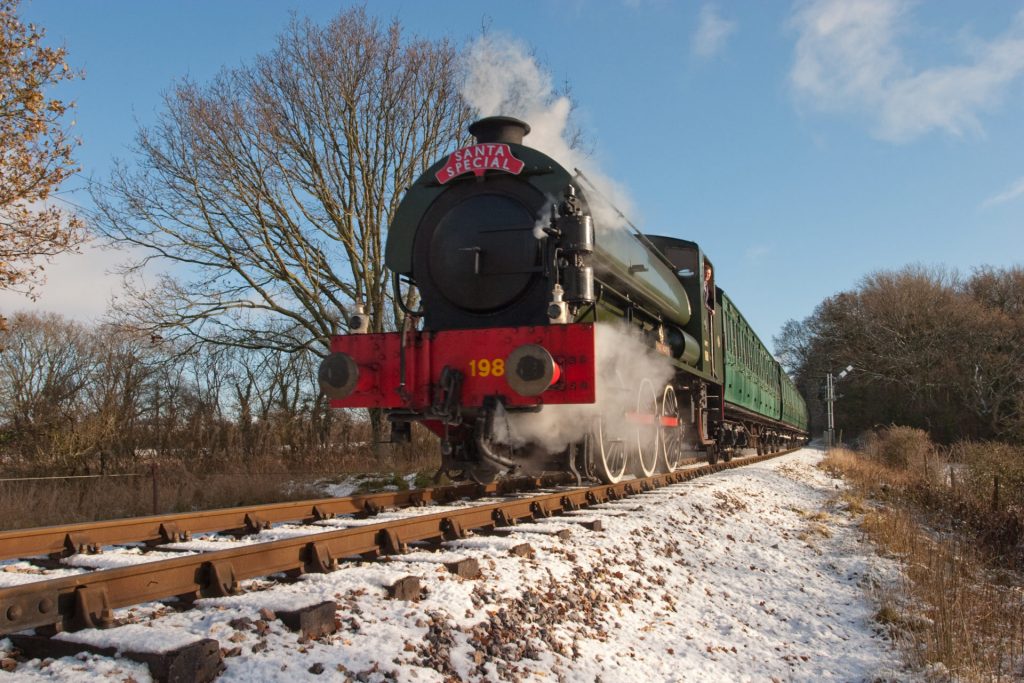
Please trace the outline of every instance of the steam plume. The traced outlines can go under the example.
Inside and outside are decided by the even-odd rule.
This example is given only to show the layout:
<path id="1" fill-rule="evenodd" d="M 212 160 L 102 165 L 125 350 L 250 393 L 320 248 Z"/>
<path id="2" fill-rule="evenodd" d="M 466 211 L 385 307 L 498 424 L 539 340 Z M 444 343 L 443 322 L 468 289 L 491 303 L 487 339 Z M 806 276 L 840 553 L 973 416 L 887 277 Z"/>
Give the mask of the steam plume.
<path id="1" fill-rule="evenodd" d="M 566 138 L 572 104 L 569 98 L 554 91 L 550 74 L 538 65 L 523 43 L 504 36 L 487 35 L 475 40 L 467 54 L 467 77 L 462 90 L 463 97 L 480 116 L 507 115 L 522 119 L 532 127 L 525 143 L 549 155 L 571 172 L 575 168 L 581 169 L 602 195 L 627 215 L 635 215 L 633 204 L 624 188 L 602 172 L 593 159 L 571 146 Z M 625 226 L 622 217 L 600 197 L 591 192 L 587 196 L 598 229 Z"/>
<path id="2" fill-rule="evenodd" d="M 581 441 L 586 435 L 597 415 L 604 414 L 608 422 L 606 426 L 610 433 L 629 434 L 631 429 L 624 419 L 625 413 L 636 410 L 638 390 L 643 379 L 650 379 L 659 405 L 664 387 L 673 376 L 673 368 L 666 357 L 657 354 L 637 336 L 636 329 L 613 323 L 603 323 L 596 326 L 595 346 L 596 366 L 598 371 L 596 404 L 547 405 L 538 413 L 523 414 L 519 413 L 507 414 L 504 421 L 497 415 L 495 420 L 496 438 L 515 447 L 535 442 L 551 453 L 563 450 L 570 444 Z"/>

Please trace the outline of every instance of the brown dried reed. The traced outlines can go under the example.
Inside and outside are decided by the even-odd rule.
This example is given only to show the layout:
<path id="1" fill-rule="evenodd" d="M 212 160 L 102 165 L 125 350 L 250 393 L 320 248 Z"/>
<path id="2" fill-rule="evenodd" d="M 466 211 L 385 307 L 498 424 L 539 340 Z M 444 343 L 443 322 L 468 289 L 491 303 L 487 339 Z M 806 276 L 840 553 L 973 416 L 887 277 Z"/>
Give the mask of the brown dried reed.
<path id="1" fill-rule="evenodd" d="M 864 510 L 862 529 L 881 551 L 898 559 L 904 572 L 899 583 L 878 587 L 879 609 L 875 618 L 889 629 L 899 647 L 926 680 L 990 681 L 1019 680 L 1024 671 L 1024 576 L 1007 569 L 1002 557 L 979 539 L 979 528 L 972 520 L 955 518 L 978 506 L 964 486 L 956 489 L 941 483 L 949 464 L 921 431 L 901 429 L 890 438 L 885 429 L 870 440 L 864 453 L 833 449 L 821 465 L 829 471 L 844 477 L 850 486 L 842 495 L 851 511 Z M 907 448 L 903 455 L 895 452 L 901 447 Z"/>
<path id="2" fill-rule="evenodd" d="M 393 481 L 395 474 L 434 473 L 440 461 L 436 440 L 417 429 L 412 444 L 384 447 L 379 456 L 367 445 L 314 454 L 281 453 L 240 456 L 235 458 L 175 457 L 156 458 L 119 470 L 138 473 L 142 476 L 0 482 L 0 530 L 64 524 L 154 514 L 152 466 L 156 465 L 158 495 L 156 510 L 160 514 L 313 498 L 323 495 L 315 483 L 355 474 L 373 475 L 386 484 Z M 61 476 L 69 473 L 35 468 L 27 472 L 0 468 L 0 477 L 37 476 Z"/>

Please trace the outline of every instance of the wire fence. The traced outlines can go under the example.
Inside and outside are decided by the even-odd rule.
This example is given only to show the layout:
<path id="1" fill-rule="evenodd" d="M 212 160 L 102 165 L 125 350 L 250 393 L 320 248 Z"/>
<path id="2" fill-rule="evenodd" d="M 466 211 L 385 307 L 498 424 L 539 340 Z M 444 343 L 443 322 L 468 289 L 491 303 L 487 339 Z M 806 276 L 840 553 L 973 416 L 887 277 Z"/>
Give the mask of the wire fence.
<path id="1" fill-rule="evenodd" d="M 86 496 L 84 487 L 103 487 L 108 480 L 113 487 L 116 481 L 134 481 L 135 500 L 144 507 L 145 512 L 138 508 L 136 513 L 157 515 L 174 509 L 182 504 L 182 492 L 193 492 L 197 486 L 206 491 L 203 497 L 208 507 L 218 507 L 240 505 L 243 498 L 250 496 L 257 500 L 267 497 L 266 488 L 273 479 L 275 492 L 267 500 L 290 500 L 297 492 L 291 492 L 288 482 L 302 482 L 298 489 L 306 489 L 306 498 L 323 498 L 348 495 L 349 487 L 353 492 L 370 481 L 378 481 L 383 486 L 411 487 L 415 485 L 409 478 L 417 472 L 402 474 L 394 472 L 334 472 L 297 470 L 262 472 L 240 471 L 200 472 L 188 474 L 189 483 L 182 489 L 180 473 L 175 469 L 165 469 L 154 462 L 146 471 L 90 474 L 76 474 L 14 477 L 10 476 L 0 477 L 0 501 L 18 490 L 25 496 L 31 490 L 67 490 L 61 486 L 74 486 L 73 502 Z M 326 484 L 344 484 L 342 490 L 323 487 Z M 239 481 L 249 483 L 240 494 Z M 122 489 L 120 485 L 112 494 L 121 495 Z M 44 500 L 52 500 L 47 493 Z M 62 500 L 57 505 L 67 502 Z"/>
<path id="2" fill-rule="evenodd" d="M 140 473 L 108 473 L 77 475 L 61 475 L 26 477 L 15 477 L 0 478 L 0 483 L 9 483 L 82 480 L 118 478 L 135 478 L 144 477 L 151 479 L 152 514 L 159 514 L 160 489 L 158 467 L 154 462 L 150 467 L 148 472 Z"/>
<path id="3" fill-rule="evenodd" d="M 20 482 L 35 481 L 58 480 L 89 479 L 121 477 L 147 477 L 152 476 L 151 473 L 121 473 L 117 474 L 101 474 L 79 475 L 44 476 L 34 477 L 0 478 L 0 483 L 9 482 Z"/>

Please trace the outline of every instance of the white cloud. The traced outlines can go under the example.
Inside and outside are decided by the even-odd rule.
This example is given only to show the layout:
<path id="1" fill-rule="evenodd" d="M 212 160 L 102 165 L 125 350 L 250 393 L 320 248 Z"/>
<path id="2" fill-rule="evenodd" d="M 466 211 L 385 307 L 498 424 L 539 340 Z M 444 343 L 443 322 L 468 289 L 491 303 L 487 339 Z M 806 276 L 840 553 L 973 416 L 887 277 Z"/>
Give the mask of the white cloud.
<path id="1" fill-rule="evenodd" d="M 736 30 L 736 23 L 725 19 L 720 16 L 716 7 L 711 4 L 704 4 L 700 11 L 698 26 L 692 40 L 692 51 L 695 56 L 708 60 L 722 50 L 729 36 Z"/>
<path id="2" fill-rule="evenodd" d="M 982 203 L 981 207 L 986 208 L 1012 201 L 1019 198 L 1024 197 L 1024 177 L 1021 177 L 1012 183 L 1006 190 L 987 199 Z"/>
<path id="3" fill-rule="evenodd" d="M 798 34 L 790 79 L 798 95 L 818 109 L 865 113 L 873 120 L 874 134 L 881 139 L 897 142 L 907 141 L 937 129 L 956 135 L 983 129 L 977 115 L 996 106 L 1012 82 L 1024 74 L 1024 10 L 1018 13 L 1003 33 L 988 41 L 976 41 L 961 64 L 914 69 L 908 65 L 896 39 L 908 29 L 909 2 L 905 0 L 812 0 L 798 4 L 792 20 Z"/>
<path id="4" fill-rule="evenodd" d="M 91 244 L 85 246 L 80 254 L 62 254 L 45 267 L 46 283 L 37 289 L 38 298 L 35 302 L 23 295 L 8 291 L 0 291 L 0 312 L 6 315 L 19 310 L 30 310 L 54 312 L 85 322 L 93 322 L 100 318 L 105 312 L 112 296 L 120 290 L 120 277 L 109 273 L 127 257 L 124 253 L 111 250 L 103 250 Z"/>

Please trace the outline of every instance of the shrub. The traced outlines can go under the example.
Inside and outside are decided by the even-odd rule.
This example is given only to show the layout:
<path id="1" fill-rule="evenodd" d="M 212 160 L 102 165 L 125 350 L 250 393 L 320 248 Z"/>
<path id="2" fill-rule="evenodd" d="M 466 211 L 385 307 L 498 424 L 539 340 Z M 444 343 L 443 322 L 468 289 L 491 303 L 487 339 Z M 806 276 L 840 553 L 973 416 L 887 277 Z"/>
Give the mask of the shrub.
<path id="1" fill-rule="evenodd" d="M 999 511 L 1016 508 L 1018 511 L 1024 509 L 1024 447 L 998 442 L 965 442 L 956 443 L 951 450 L 951 455 L 955 461 L 961 464 L 960 469 L 964 494 L 982 505 L 994 506 Z M 999 482 L 998 499 L 995 499 L 995 484 L 997 477 Z"/>
<path id="2" fill-rule="evenodd" d="M 901 469 L 914 469 L 923 474 L 930 480 L 938 471 L 935 448 L 927 432 L 916 428 L 901 426 L 889 426 L 869 433 L 862 438 L 863 446 L 862 450 L 870 457 L 890 467 Z"/>

